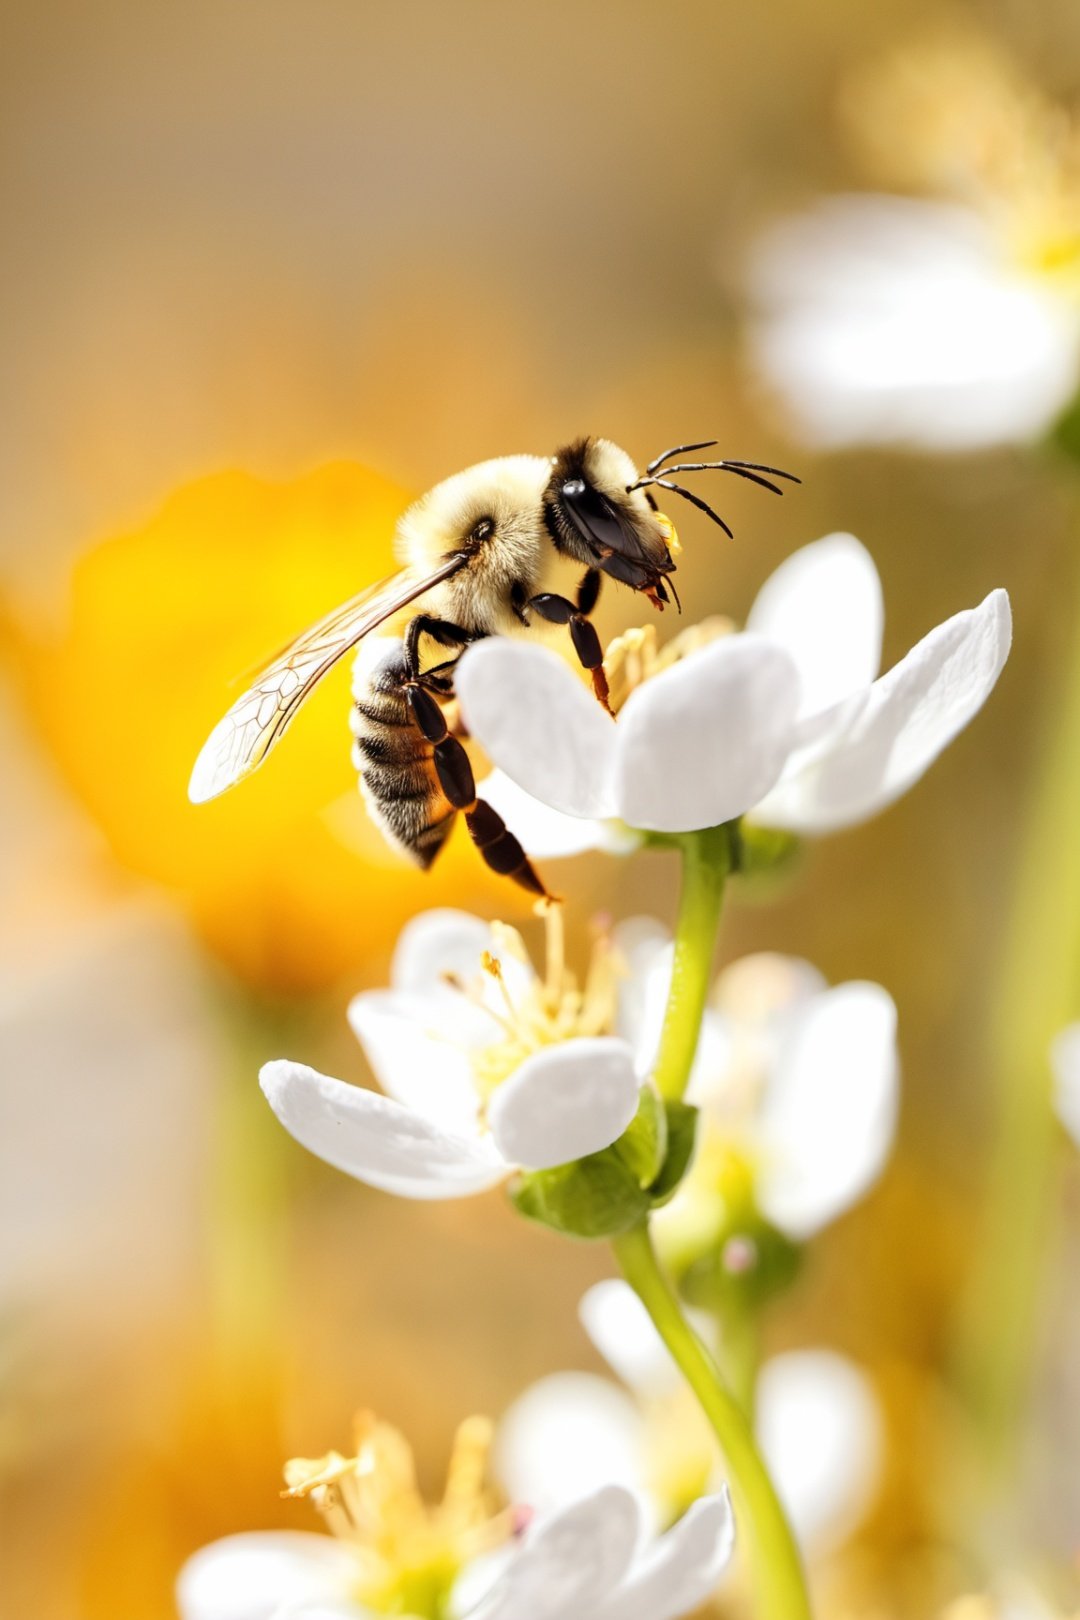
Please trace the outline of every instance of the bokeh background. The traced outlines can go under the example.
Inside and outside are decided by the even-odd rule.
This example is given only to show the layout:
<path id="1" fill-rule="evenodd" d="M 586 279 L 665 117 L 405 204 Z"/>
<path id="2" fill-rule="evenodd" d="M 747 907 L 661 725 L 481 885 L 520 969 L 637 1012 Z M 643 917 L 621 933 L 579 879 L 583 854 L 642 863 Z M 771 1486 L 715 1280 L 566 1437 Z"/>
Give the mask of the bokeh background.
<path id="1" fill-rule="evenodd" d="M 271 766 L 226 802 L 195 810 L 183 798 L 191 758 L 245 669 L 294 630 L 387 568 L 393 519 L 409 497 L 463 464 L 589 431 L 610 435 L 642 460 L 678 439 L 717 436 L 726 452 L 794 467 L 806 484 L 781 503 L 739 484 L 723 491 L 736 542 L 686 514 L 683 600 L 692 613 L 743 613 L 768 570 L 798 544 L 843 527 L 872 549 L 887 588 L 886 663 L 945 616 L 1003 583 L 1014 596 L 1017 647 L 992 704 L 918 789 L 875 824 L 810 849 L 789 887 L 728 911 L 723 958 L 766 946 L 807 955 L 830 976 L 879 979 L 899 1002 L 905 1089 L 899 1151 L 875 1194 L 818 1241 L 795 1290 L 769 1318 L 770 1344 L 830 1343 L 856 1356 L 876 1378 L 893 1434 L 887 1482 L 857 1546 L 868 1589 L 901 1592 L 923 1524 L 938 1421 L 925 1393 L 975 1241 L 972 1211 L 988 1140 L 987 1031 L 1018 835 L 1052 686 L 1068 636 L 1080 495 L 1053 459 L 1008 451 L 947 461 L 861 452 L 818 459 L 786 442 L 744 368 L 738 273 L 754 228 L 797 201 L 856 180 L 833 111 L 847 69 L 946 12 L 911 0 L 597 5 L 322 1 L 163 6 L 42 0 L 4 7 L 0 110 L 3 213 L 0 480 L 0 972 L 0 1511 L 5 1613 L 45 1620 L 165 1620 L 176 1566 L 199 1543 L 236 1529 L 305 1520 L 276 1496 L 281 1459 L 343 1442 L 353 1407 L 370 1404 L 407 1428 L 433 1477 L 461 1415 L 501 1409 L 532 1378 L 557 1366 L 597 1366 L 574 1313 L 582 1287 L 610 1269 L 606 1253 L 526 1228 L 499 1197 L 429 1208 L 368 1193 L 293 1148 L 256 1095 L 258 1062 L 286 1053 L 363 1080 L 342 1016 L 351 992 L 383 981 L 397 928 L 422 906 L 459 903 L 517 919 L 523 908 L 458 844 L 426 881 L 396 864 L 367 826 L 348 768 L 345 672 L 329 682 Z M 1016 1499 L 1048 1548 L 1075 1543 L 1069 1305 L 1050 1268 L 1040 1370 L 1043 1400 Z M 1080 12 L 1066 0 L 981 6 L 977 15 L 1053 91 L 1080 91 Z M 581 943 L 591 913 L 672 912 L 675 871 L 657 854 L 628 867 L 597 857 L 565 868 Z M 609 592 L 600 618 L 609 634 L 631 622 L 635 605 Z"/>

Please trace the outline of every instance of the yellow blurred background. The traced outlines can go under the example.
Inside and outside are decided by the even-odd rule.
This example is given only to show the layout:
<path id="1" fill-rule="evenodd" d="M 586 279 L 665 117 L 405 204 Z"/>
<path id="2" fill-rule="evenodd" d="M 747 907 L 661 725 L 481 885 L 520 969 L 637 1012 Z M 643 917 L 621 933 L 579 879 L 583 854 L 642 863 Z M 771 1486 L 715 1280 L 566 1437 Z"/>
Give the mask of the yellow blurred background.
<path id="1" fill-rule="evenodd" d="M 949 461 L 864 453 L 817 459 L 783 442 L 741 364 L 738 270 L 753 227 L 805 196 L 857 182 L 832 112 L 844 71 L 945 10 L 900 0 L 598 6 L 321 0 L 173 6 L 46 0 L 6 10 L 0 59 L 3 186 L 0 691 L 0 1253 L 0 1535 L 4 1614 L 41 1620 L 153 1620 L 170 1615 L 174 1570 L 192 1547 L 234 1529 L 308 1521 L 276 1496 L 282 1458 L 335 1445 L 361 1403 L 406 1426 L 433 1477 L 460 1416 L 501 1409 L 531 1378 L 559 1366 L 598 1367 L 574 1314 L 583 1286 L 610 1270 L 606 1253 L 527 1228 L 498 1195 L 453 1206 L 413 1205 L 363 1190 L 284 1139 L 256 1092 L 257 1064 L 286 1053 L 361 1080 L 342 1014 L 353 990 L 383 982 L 397 929 L 417 909 L 447 903 L 520 918 L 523 908 L 458 841 L 426 880 L 397 864 L 368 826 L 349 771 L 345 672 L 320 694 L 267 770 L 222 803 L 194 810 L 183 795 L 194 752 L 253 661 L 388 567 L 393 520 L 410 495 L 469 462 L 597 431 L 642 459 L 683 438 L 718 437 L 725 453 L 790 465 L 806 482 L 780 504 L 743 485 L 723 490 L 735 543 L 691 514 L 681 523 L 686 609 L 742 615 L 769 569 L 799 544 L 838 527 L 858 533 L 876 558 L 887 590 L 886 664 L 942 618 L 1004 584 L 1013 596 L 1017 647 L 992 705 L 914 793 L 873 825 L 813 847 L 783 894 L 728 911 L 723 959 L 766 946 L 808 956 L 829 976 L 879 979 L 898 1001 L 905 1086 L 900 1146 L 880 1188 L 816 1243 L 797 1288 L 769 1318 L 771 1344 L 836 1344 L 875 1376 L 893 1425 L 889 1480 L 859 1546 L 867 1590 L 903 1592 L 923 1529 L 936 1423 L 924 1390 L 972 1251 L 971 1209 L 987 1143 L 986 1030 L 1017 839 L 1051 689 L 1071 627 L 1080 490 L 1054 460 L 1005 452 Z M 1050 1281 L 1041 1403 L 1014 1509 L 1049 1553 L 1076 1548 L 1079 1311 Z M 1053 90 L 1080 91 L 1080 10 L 1053 1 L 980 7 L 979 17 Z M 675 872 L 653 854 L 628 867 L 597 856 L 559 872 L 580 931 L 595 911 L 673 913 Z M 634 603 L 608 591 L 600 619 L 608 634 L 634 621 Z"/>

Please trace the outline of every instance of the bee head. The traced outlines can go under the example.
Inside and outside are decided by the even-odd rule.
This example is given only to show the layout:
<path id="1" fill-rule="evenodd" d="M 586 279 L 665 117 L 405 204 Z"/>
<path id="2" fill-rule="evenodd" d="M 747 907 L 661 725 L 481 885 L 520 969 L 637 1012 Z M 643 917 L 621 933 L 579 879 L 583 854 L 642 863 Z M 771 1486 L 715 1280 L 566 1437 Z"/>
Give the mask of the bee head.
<path id="1" fill-rule="evenodd" d="M 544 498 L 545 522 L 558 550 L 663 604 L 668 598 L 663 579 L 674 571 L 675 528 L 658 509 L 649 494 L 635 486 L 639 475 L 630 457 L 609 440 L 585 438 L 560 449 L 552 459 L 551 472 Z"/>

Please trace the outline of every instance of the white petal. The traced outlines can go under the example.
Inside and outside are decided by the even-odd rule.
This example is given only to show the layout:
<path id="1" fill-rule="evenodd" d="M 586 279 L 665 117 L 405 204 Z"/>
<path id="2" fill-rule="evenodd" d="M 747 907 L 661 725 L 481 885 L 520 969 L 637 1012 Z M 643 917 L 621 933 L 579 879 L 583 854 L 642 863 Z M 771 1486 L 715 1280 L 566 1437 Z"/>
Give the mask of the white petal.
<path id="1" fill-rule="evenodd" d="M 680 1376 L 668 1350 L 659 1335 L 641 1301 L 628 1284 L 619 1279 L 607 1279 L 589 1288 L 579 1304 L 579 1315 L 585 1330 L 596 1348 L 622 1380 L 639 1395 L 646 1398 L 659 1395 L 679 1387 Z"/>
<path id="2" fill-rule="evenodd" d="M 1080 1023 L 1075 1023 L 1060 1033 L 1052 1045 L 1051 1059 L 1056 1081 L 1056 1106 L 1061 1119 L 1080 1145 Z"/>
<path id="3" fill-rule="evenodd" d="M 469 1138 L 477 1134 L 479 1099 L 462 1029 L 437 1024 L 439 1008 L 433 998 L 396 991 L 368 991 L 353 998 L 348 1010 L 349 1021 L 380 1085 L 388 1095 L 441 1129 Z M 490 1038 L 495 1029 L 478 1009 L 459 998 L 468 1008 L 470 1033 L 479 1022 Z"/>
<path id="4" fill-rule="evenodd" d="M 413 1198 L 435 1199 L 465 1196 L 489 1188 L 503 1178 L 507 1168 L 488 1141 L 468 1141 L 438 1128 L 413 1111 L 374 1092 L 333 1079 L 303 1065 L 282 1060 L 266 1064 L 259 1075 L 262 1088 L 277 1118 L 300 1144 L 335 1167 L 376 1188 Z"/>
<path id="5" fill-rule="evenodd" d="M 420 994 L 445 994 L 448 973 L 467 983 L 478 972 L 483 954 L 491 945 L 490 925 L 472 914 L 453 908 L 435 908 L 410 919 L 399 936 L 392 961 L 391 984 L 395 990 Z"/>
<path id="6" fill-rule="evenodd" d="M 804 547 L 786 559 L 765 582 L 750 611 L 746 627 L 785 648 L 796 666 L 802 687 L 800 718 L 826 710 L 874 681 L 880 664 L 884 610 L 879 575 L 867 549 L 850 534 L 837 533 Z"/>
<path id="7" fill-rule="evenodd" d="M 476 1620 L 567 1620 L 596 1615 L 603 1599 L 621 1582 L 635 1553 L 641 1529 L 641 1509 L 635 1495 L 618 1486 L 608 1486 L 536 1526 L 498 1584 L 490 1599 L 479 1609 Z"/>
<path id="8" fill-rule="evenodd" d="M 763 823 L 809 833 L 839 829 L 868 818 L 906 792 L 979 710 L 994 687 L 1008 655 L 1011 638 L 1011 617 L 1007 593 L 997 589 L 976 608 L 959 613 L 937 627 L 871 688 L 868 702 L 848 731 L 818 762 L 785 779 L 757 808 L 755 818 Z"/>
<path id="9" fill-rule="evenodd" d="M 610 1145 L 626 1129 L 636 1112 L 640 1085 L 628 1044 L 615 1038 L 574 1039 L 543 1050 L 526 1060 L 496 1091 L 489 1108 L 489 1122 L 494 1142 L 507 1162 L 538 1170 L 564 1164 Z"/>
<path id="10" fill-rule="evenodd" d="M 490 924 L 468 913 L 451 908 L 437 908 L 413 918 L 401 931 L 393 957 L 391 980 L 394 990 L 429 998 L 432 1007 L 431 1022 L 447 1026 L 452 1034 L 489 1043 L 494 1032 L 491 1020 L 473 1006 L 469 999 L 451 986 L 451 980 L 479 990 L 481 997 L 501 1013 L 504 1007 L 502 995 L 492 978 L 483 971 L 484 953 L 498 949 Z M 502 975 L 513 997 L 523 993 L 535 980 L 534 970 L 527 961 L 501 950 Z"/>
<path id="11" fill-rule="evenodd" d="M 617 821 L 594 820 L 568 815 L 549 806 L 525 791 L 499 769 L 477 784 L 478 796 L 497 810 L 529 855 L 542 859 L 568 858 L 591 850 L 599 850 L 614 854 L 630 853 L 641 843 L 640 836 Z"/>
<path id="12" fill-rule="evenodd" d="M 603 819 L 616 814 L 609 781 L 615 745 L 615 726 L 597 702 L 552 650 L 495 637 L 467 649 L 455 672 L 455 690 L 468 730 L 502 771 L 533 797 L 572 816 Z"/>
<path id="13" fill-rule="evenodd" d="M 896 1007 L 884 988 L 870 983 L 852 982 L 821 993 L 794 1019 L 781 1046 L 759 1116 L 758 1129 L 763 1159 L 756 1188 L 763 1213 L 794 1238 L 806 1237 L 847 1208 L 873 1183 L 885 1163 L 894 1133 L 898 1098 L 898 1062 L 895 1043 Z"/>
<path id="14" fill-rule="evenodd" d="M 591 1373 L 574 1371 L 551 1374 L 530 1386 L 508 1409 L 498 1424 L 492 1468 L 509 1501 L 545 1514 L 613 1483 L 644 1492 L 647 1486 L 642 1415 L 631 1398 L 607 1379 Z"/>
<path id="15" fill-rule="evenodd" d="M 614 774 L 615 800 L 620 817 L 631 826 L 657 831 L 680 832 L 713 826 L 741 814 L 756 803 L 776 781 L 792 746 L 799 695 L 798 677 L 788 655 L 760 637 L 745 634 L 725 637 L 669 668 L 631 693 L 619 716 Z"/>
<path id="16" fill-rule="evenodd" d="M 623 1586 L 603 1604 L 589 1620 L 673 1620 L 697 1608 L 711 1594 L 730 1559 L 735 1539 L 735 1523 L 726 1487 L 720 1493 L 697 1500 L 685 1515 L 642 1557 Z"/>
<path id="17" fill-rule="evenodd" d="M 1044 281 L 1014 271 L 984 222 L 972 212 L 940 203 L 884 196 L 834 197 L 764 236 L 751 266 L 751 280 L 763 312 L 753 338 L 753 353 L 759 371 L 786 403 L 802 438 L 820 445 L 895 443 L 948 451 L 1026 440 L 1045 432 L 1076 391 L 1080 364 L 1080 329 L 1075 310 Z"/>
<path id="18" fill-rule="evenodd" d="M 329 1537 L 312 1533 L 283 1531 L 239 1534 L 213 1543 L 199 1550 L 184 1565 L 177 1580 L 176 1599 L 181 1620 L 270 1620 L 283 1604 L 331 1603 L 343 1597 L 358 1574 L 355 1558 L 349 1548 Z"/>
<path id="19" fill-rule="evenodd" d="M 802 1546 L 819 1554 L 838 1544 L 854 1529 L 868 1507 L 880 1477 L 884 1449 L 883 1426 L 879 1406 L 867 1379 L 848 1359 L 829 1351 L 796 1351 L 777 1356 L 767 1361 L 759 1377 L 757 1429 L 762 1450 Z"/>

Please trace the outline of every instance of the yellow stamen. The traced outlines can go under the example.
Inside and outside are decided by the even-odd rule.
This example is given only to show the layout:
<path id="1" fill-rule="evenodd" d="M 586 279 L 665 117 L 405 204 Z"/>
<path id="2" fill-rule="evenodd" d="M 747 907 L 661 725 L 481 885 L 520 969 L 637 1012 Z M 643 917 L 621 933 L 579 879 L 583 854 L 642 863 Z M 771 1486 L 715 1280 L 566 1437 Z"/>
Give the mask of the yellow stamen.
<path id="1" fill-rule="evenodd" d="M 416 1616 L 420 1620 L 447 1620 L 452 1588 L 463 1566 L 509 1537 L 513 1528 L 510 1514 L 494 1512 L 484 1482 L 493 1426 L 486 1419 L 473 1417 L 460 1426 L 453 1446 L 442 1501 L 427 1505 L 418 1491 L 411 1448 L 399 1432 L 365 1412 L 356 1419 L 356 1455 L 349 1459 L 334 1451 L 319 1459 L 294 1459 L 286 1465 L 287 1497 L 309 1496 L 332 1532 L 355 1550 L 357 1575 L 354 1593 L 357 1603 L 377 1614 Z"/>

